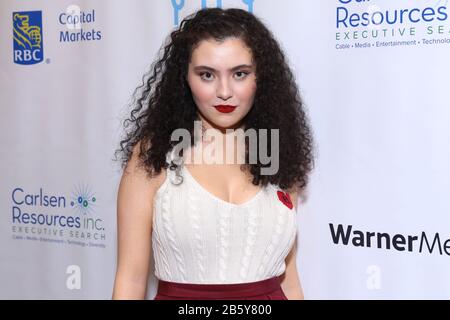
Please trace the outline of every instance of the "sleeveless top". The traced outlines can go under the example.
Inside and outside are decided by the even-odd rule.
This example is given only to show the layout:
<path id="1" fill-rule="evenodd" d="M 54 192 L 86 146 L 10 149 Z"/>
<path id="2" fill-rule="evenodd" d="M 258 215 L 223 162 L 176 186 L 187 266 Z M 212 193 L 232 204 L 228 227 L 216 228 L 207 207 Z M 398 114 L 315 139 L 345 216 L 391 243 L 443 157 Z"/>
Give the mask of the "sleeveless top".
<path id="1" fill-rule="evenodd" d="M 168 168 L 165 180 L 155 194 L 153 207 L 152 246 L 155 264 L 155 275 L 158 279 L 171 282 L 198 284 L 223 284 L 255 282 L 281 275 L 285 270 L 285 259 L 293 245 L 297 231 L 296 213 L 288 194 L 284 192 L 275 185 L 269 184 L 261 189 L 253 198 L 241 204 L 234 204 L 221 199 L 211 193 L 198 183 L 183 164 L 177 166 L 177 173 Z M 173 155 L 169 150 L 165 161 L 170 165 Z"/>

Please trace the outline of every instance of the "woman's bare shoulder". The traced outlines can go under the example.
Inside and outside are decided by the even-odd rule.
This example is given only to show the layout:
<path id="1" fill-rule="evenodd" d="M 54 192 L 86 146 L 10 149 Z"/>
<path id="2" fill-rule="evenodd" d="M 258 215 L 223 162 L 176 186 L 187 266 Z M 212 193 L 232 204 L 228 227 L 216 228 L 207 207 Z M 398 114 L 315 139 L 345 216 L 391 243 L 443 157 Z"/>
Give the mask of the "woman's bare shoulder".
<path id="1" fill-rule="evenodd" d="M 154 194 L 161 186 L 165 180 L 166 176 L 166 169 L 162 168 L 160 172 L 158 173 L 153 172 L 151 176 L 143 165 L 140 156 L 141 152 L 145 151 L 146 149 L 141 149 L 141 144 L 139 141 L 133 148 L 131 157 L 124 169 L 122 177 L 122 180 L 126 179 L 129 180 L 130 184 L 135 191 L 142 193 L 150 193 Z"/>

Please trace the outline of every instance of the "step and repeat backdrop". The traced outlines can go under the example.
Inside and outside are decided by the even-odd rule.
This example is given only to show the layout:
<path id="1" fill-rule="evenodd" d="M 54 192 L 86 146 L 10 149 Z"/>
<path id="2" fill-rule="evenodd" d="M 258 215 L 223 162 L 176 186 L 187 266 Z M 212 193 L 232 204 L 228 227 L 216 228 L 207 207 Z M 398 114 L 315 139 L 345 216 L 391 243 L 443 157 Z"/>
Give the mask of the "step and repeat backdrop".
<path id="1" fill-rule="evenodd" d="M 268 25 L 284 49 L 296 77 L 315 136 L 316 164 L 307 193 L 299 200 L 298 268 L 306 299 L 450 299 L 450 93 L 448 76 L 450 72 L 450 5 L 448 1 L 426 0 L 314 0 L 252 0 L 64 1 L 7 1 L 0 4 L 0 299 L 110 299 L 112 292 L 116 263 L 116 196 L 122 169 L 113 157 L 123 130 L 120 124 L 128 114 L 132 92 L 140 84 L 142 75 L 149 69 L 166 37 L 186 16 L 203 7 L 237 7 L 254 13 Z M 155 295 L 156 279 L 150 275 L 148 299 Z"/>

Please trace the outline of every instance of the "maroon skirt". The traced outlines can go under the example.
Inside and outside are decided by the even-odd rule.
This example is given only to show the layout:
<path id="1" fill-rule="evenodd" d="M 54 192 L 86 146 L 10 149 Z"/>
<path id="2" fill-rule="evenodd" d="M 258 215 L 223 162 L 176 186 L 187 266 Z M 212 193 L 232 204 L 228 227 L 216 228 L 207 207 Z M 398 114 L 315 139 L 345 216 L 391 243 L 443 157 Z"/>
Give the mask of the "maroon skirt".
<path id="1" fill-rule="evenodd" d="M 260 281 L 247 283 L 225 284 L 195 284 L 168 282 L 161 280 L 158 281 L 158 290 L 154 300 L 240 300 L 288 300 L 283 291 L 280 285 L 281 281 L 281 276 Z"/>

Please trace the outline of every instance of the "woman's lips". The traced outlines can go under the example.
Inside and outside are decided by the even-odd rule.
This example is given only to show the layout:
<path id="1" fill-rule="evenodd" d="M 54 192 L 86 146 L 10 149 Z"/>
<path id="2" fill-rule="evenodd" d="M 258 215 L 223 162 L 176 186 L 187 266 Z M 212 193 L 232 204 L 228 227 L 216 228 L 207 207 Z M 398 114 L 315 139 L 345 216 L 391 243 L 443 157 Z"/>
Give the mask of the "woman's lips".
<path id="1" fill-rule="evenodd" d="M 237 106 L 229 105 L 217 105 L 213 107 L 217 108 L 215 109 L 222 113 L 229 113 L 233 111 L 234 111 Z"/>

